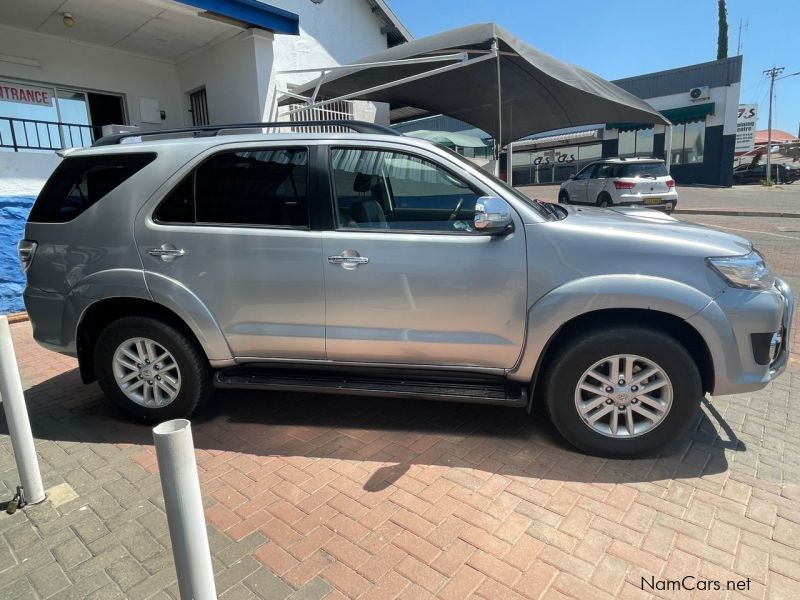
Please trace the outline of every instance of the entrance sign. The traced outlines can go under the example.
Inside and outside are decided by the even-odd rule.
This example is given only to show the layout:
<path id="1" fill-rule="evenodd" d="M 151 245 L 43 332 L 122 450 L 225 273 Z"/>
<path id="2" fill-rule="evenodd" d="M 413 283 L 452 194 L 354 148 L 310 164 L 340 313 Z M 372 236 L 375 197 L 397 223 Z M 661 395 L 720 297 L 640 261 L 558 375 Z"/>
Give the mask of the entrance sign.
<path id="1" fill-rule="evenodd" d="M 736 153 L 753 151 L 755 144 L 755 135 L 757 119 L 757 104 L 740 104 L 738 110 L 737 127 L 735 145 L 735 151 Z"/>
<path id="2" fill-rule="evenodd" d="M 52 99 L 53 95 L 51 89 L 40 87 L 0 81 L 0 101 L 7 101 L 38 105 L 41 106 L 52 106 Z"/>

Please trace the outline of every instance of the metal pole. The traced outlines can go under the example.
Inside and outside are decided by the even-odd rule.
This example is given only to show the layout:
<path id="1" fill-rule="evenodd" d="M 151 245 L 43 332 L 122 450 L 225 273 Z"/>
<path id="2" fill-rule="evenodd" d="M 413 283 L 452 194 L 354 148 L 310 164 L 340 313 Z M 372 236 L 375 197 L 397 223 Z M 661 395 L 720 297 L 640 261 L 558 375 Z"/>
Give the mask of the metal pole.
<path id="1" fill-rule="evenodd" d="M 22 493 L 21 504 L 37 504 L 45 500 L 45 495 L 29 419 L 18 369 L 9 325 L 6 315 L 0 315 L 0 393 L 8 426 L 21 483 Z"/>
<path id="2" fill-rule="evenodd" d="M 671 124 L 666 127 L 665 146 L 665 160 L 666 168 L 669 174 L 671 170 L 671 162 L 672 140 L 672 135 L 673 125 Z"/>
<path id="3" fill-rule="evenodd" d="M 153 429 L 153 434 L 177 576 L 181 600 L 217 600 L 216 592 L 196 463 L 190 421 L 183 419 L 177 419 L 162 423 Z"/>
<path id="4" fill-rule="evenodd" d="M 507 182 L 509 186 L 513 186 L 513 142 L 508 144 L 507 149 Z"/>
<path id="5" fill-rule="evenodd" d="M 494 51 L 496 59 L 497 87 L 498 119 L 498 136 L 495 142 L 496 146 L 495 153 L 496 157 L 495 174 L 498 178 L 500 174 L 500 156 L 502 148 L 502 92 L 500 64 L 499 41 L 495 38 L 492 45 L 492 50 Z M 507 166 L 506 171 L 508 180 L 509 165 L 507 156 Z"/>

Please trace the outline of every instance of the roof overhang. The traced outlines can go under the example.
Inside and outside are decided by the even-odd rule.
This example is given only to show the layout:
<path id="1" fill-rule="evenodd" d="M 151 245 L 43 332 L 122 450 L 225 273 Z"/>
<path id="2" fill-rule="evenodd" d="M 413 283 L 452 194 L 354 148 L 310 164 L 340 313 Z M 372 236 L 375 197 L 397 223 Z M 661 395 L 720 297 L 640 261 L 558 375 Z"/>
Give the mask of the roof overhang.
<path id="1" fill-rule="evenodd" d="M 299 15 L 266 4 L 257 0 L 177 0 L 179 3 L 202 9 L 213 15 L 228 19 L 281 34 L 299 35 Z"/>

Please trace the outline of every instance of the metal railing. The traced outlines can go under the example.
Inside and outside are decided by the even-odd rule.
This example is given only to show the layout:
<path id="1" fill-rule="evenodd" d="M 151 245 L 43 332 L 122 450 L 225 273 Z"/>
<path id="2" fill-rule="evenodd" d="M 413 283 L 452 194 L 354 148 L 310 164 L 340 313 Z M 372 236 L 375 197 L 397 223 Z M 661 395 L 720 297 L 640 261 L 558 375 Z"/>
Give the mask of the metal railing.
<path id="1" fill-rule="evenodd" d="M 67 123 L 0 116 L 0 148 L 10 149 L 16 152 L 30 150 L 58 150 L 62 148 L 90 146 L 96 138 L 101 137 L 101 127 L 74 123 Z"/>

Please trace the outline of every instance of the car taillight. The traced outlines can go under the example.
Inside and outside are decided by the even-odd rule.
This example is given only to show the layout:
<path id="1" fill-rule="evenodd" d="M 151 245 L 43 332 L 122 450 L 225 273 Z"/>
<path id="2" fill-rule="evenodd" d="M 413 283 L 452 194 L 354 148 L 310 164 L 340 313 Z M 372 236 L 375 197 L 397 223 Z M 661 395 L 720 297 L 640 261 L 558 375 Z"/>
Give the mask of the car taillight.
<path id="1" fill-rule="evenodd" d="M 635 182 L 631 182 L 621 181 L 615 180 L 613 183 L 616 189 L 631 189 L 635 186 Z"/>
<path id="2" fill-rule="evenodd" d="M 18 255 L 23 271 L 27 271 L 34 257 L 38 245 L 35 241 L 23 239 L 18 244 Z"/>
<path id="3" fill-rule="evenodd" d="M 671 178 L 666 181 L 667 188 L 674 188 L 676 184 L 674 180 L 674 179 Z"/>

